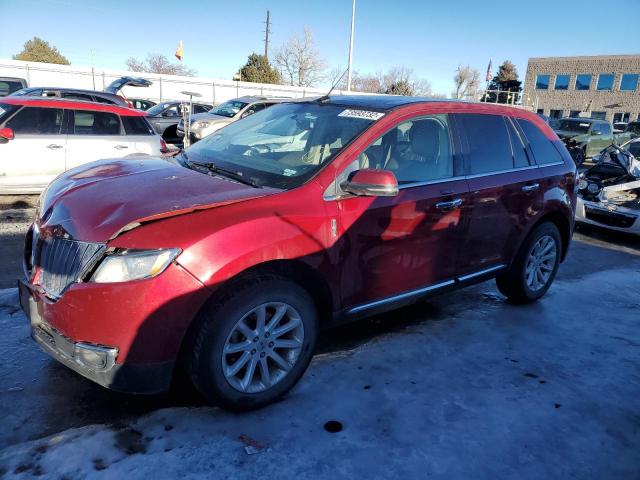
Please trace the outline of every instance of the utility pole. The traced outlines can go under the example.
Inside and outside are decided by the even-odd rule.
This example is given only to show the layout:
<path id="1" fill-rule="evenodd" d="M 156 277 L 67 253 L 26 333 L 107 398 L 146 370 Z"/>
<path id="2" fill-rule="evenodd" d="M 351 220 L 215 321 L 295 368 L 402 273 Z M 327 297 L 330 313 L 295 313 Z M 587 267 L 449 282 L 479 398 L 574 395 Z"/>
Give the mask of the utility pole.
<path id="1" fill-rule="evenodd" d="M 264 51 L 264 55 L 268 60 L 269 32 L 270 34 L 270 12 L 271 11 L 267 10 L 266 20 L 265 39 L 264 41 L 265 45 Z"/>
<path id="2" fill-rule="evenodd" d="M 347 91 L 351 91 L 352 77 L 352 58 L 354 35 L 355 9 L 355 0 L 352 0 L 352 14 L 351 21 L 350 42 L 349 51 L 348 68 Z"/>

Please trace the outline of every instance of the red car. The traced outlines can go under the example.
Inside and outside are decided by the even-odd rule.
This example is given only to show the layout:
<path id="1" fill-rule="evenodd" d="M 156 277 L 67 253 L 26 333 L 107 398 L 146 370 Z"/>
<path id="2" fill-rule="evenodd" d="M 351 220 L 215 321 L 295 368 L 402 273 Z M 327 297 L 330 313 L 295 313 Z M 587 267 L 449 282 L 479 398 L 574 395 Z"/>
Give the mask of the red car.
<path id="1" fill-rule="evenodd" d="M 24 259 L 26 279 L 20 283 L 21 302 L 30 319 L 33 336 L 44 350 L 72 369 L 106 387 L 125 392 L 148 393 L 166 391 L 180 365 L 206 398 L 229 408 L 250 409 L 275 401 L 299 380 L 311 360 L 319 329 L 407 304 L 417 299 L 495 277 L 500 291 L 515 302 L 531 302 L 548 290 L 570 245 L 576 201 L 574 162 L 556 135 L 535 113 L 496 105 L 389 96 L 338 96 L 276 105 L 223 128 L 172 159 L 97 162 L 72 169 L 53 181 L 43 195 L 36 220 L 28 234 Z"/>

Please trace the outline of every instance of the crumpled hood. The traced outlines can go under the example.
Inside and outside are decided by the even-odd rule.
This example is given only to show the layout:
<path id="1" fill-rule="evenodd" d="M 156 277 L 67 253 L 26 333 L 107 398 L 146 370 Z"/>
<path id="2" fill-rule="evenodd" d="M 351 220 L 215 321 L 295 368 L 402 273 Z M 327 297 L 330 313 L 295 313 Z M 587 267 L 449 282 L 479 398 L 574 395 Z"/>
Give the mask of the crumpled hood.
<path id="1" fill-rule="evenodd" d="M 185 168 L 174 161 L 145 157 L 125 160 L 103 160 L 80 166 L 70 170 L 55 179 L 48 187 L 41 201 L 37 221 L 41 230 L 53 230 L 60 234 L 67 234 L 72 238 L 93 242 L 106 242 L 121 232 L 144 222 L 188 213 L 195 210 L 212 208 L 240 201 L 276 193 L 281 190 L 269 188 L 256 188 L 224 178 L 210 176 Z"/>

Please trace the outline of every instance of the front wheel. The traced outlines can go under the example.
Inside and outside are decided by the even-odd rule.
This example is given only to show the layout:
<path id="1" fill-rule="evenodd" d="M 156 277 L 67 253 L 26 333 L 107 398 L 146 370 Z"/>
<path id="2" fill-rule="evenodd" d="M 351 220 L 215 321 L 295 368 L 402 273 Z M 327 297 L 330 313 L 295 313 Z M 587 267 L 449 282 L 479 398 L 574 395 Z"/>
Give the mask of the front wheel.
<path id="1" fill-rule="evenodd" d="M 535 301 L 544 295 L 550 287 L 556 275 L 559 266 L 562 250 L 561 237 L 557 227 L 553 223 L 545 222 L 535 228 L 526 239 L 518 252 L 514 261 L 509 269 L 503 274 L 496 278 L 496 283 L 500 291 L 511 300 L 517 303 L 527 303 Z"/>
<path id="2" fill-rule="evenodd" d="M 211 402 L 233 410 L 247 410 L 261 407 L 278 399 L 296 384 L 308 366 L 315 348 L 318 328 L 317 314 L 314 301 L 306 291 L 295 283 L 276 277 L 256 279 L 235 290 L 233 294 L 206 308 L 200 315 L 199 326 L 192 345 L 188 367 L 191 379 L 198 390 Z"/>

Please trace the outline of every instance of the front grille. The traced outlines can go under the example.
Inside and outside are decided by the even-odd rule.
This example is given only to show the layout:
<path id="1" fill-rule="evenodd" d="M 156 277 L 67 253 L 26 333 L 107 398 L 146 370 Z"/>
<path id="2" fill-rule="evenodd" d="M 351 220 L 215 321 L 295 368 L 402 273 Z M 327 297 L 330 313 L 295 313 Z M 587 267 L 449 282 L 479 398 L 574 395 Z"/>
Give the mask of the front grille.
<path id="1" fill-rule="evenodd" d="M 632 215 L 625 214 L 617 212 L 607 211 L 600 209 L 596 209 L 585 205 L 585 217 L 590 220 L 606 225 L 621 228 L 630 228 L 633 224 L 637 217 Z"/>
<path id="2" fill-rule="evenodd" d="M 31 245 L 30 255 L 26 254 L 27 264 L 27 270 L 32 271 L 34 266 L 39 267 L 38 283 L 50 297 L 59 298 L 69 285 L 80 280 L 81 275 L 87 271 L 96 261 L 106 248 L 104 244 L 79 241 L 56 237 L 41 237 L 35 228 L 30 233 L 31 237 L 27 243 L 27 248 Z"/>

